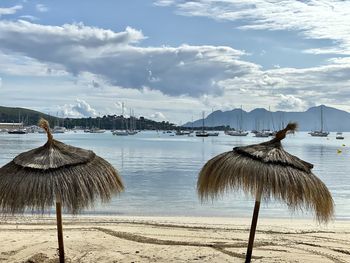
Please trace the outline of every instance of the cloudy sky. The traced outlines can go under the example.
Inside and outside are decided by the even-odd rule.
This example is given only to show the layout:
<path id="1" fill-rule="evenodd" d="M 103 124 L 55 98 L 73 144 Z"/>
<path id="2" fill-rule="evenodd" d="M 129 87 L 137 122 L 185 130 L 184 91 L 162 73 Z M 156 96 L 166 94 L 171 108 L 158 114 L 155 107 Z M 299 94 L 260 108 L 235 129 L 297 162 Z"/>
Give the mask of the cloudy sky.
<path id="1" fill-rule="evenodd" d="M 56 115 L 73 117 L 92 116 L 115 113 L 120 115 L 122 101 L 126 106 L 126 113 L 132 108 L 137 116 L 141 115 L 158 120 L 167 120 L 181 124 L 200 117 L 203 110 L 208 114 L 213 110 L 227 110 L 242 105 L 247 111 L 260 106 L 274 110 L 304 110 L 313 105 L 324 104 L 350 111 L 350 1 L 297 1 L 287 0 L 281 1 L 249 0 L 245 1 L 227 0 L 147 0 L 61 1 L 1 0 L 0 5 L 0 105 L 27 107 Z"/>

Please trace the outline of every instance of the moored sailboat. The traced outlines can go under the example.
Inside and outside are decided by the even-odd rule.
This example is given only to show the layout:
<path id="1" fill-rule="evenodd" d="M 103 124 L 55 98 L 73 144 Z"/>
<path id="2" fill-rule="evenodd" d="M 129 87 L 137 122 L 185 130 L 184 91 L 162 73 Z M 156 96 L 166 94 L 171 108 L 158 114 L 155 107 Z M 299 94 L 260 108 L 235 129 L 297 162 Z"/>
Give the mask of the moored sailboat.
<path id="1" fill-rule="evenodd" d="M 212 109 L 212 114 L 208 116 L 210 116 L 210 123 L 211 125 L 209 126 L 214 127 L 215 127 L 214 118 L 213 111 Z M 216 137 L 214 136 L 219 136 L 219 132 L 214 131 L 210 131 L 206 133 L 208 133 L 208 136 L 212 136 Z"/>
<path id="2" fill-rule="evenodd" d="M 91 128 L 89 132 L 92 133 L 105 133 L 106 130 L 104 129 L 102 129 L 94 127 L 92 129 Z"/>
<path id="3" fill-rule="evenodd" d="M 53 130 L 52 131 L 53 134 L 62 134 L 66 132 L 67 131 L 65 127 L 59 126 L 55 126 Z"/>
<path id="4" fill-rule="evenodd" d="M 204 112 L 203 110 L 202 117 L 202 130 L 200 131 L 198 131 L 195 133 L 196 137 L 207 137 L 209 136 L 209 132 L 208 134 L 204 129 Z"/>
<path id="5" fill-rule="evenodd" d="M 228 131 L 227 130 L 226 134 L 232 136 L 247 136 L 248 134 L 248 132 L 241 130 L 233 130 L 231 131 L 232 130 Z"/>
<path id="6" fill-rule="evenodd" d="M 315 131 L 310 132 L 309 134 L 314 137 L 326 137 L 330 134 L 329 133 L 328 131 L 324 131 L 323 114 L 323 105 L 321 105 L 320 108 L 320 113 L 321 127 L 319 128 L 321 128 L 318 132 L 317 130 Z"/>
<path id="7" fill-rule="evenodd" d="M 226 134 L 232 136 L 247 136 L 248 134 L 248 132 L 244 130 L 243 129 L 243 112 L 242 107 L 241 105 L 240 117 L 239 126 L 239 130 L 237 130 L 227 131 Z"/>
<path id="8" fill-rule="evenodd" d="M 19 123 L 18 121 L 17 125 L 13 124 L 13 128 L 8 130 L 7 133 L 10 134 L 27 134 L 28 132 L 24 127 L 23 121 L 22 123 L 21 120 L 20 111 L 19 113 Z"/>
<path id="9" fill-rule="evenodd" d="M 198 131 L 194 134 L 196 134 L 196 137 L 207 137 L 210 135 L 205 131 Z"/>
<path id="10" fill-rule="evenodd" d="M 270 132 L 264 131 L 259 131 L 257 132 L 256 132 L 254 137 L 259 137 L 263 138 L 268 137 L 270 136 Z"/>
<path id="11" fill-rule="evenodd" d="M 112 132 L 113 135 L 120 136 L 128 136 L 129 134 L 128 130 L 124 126 L 124 103 L 122 103 L 122 107 L 121 124 L 121 130 L 116 130 Z"/>

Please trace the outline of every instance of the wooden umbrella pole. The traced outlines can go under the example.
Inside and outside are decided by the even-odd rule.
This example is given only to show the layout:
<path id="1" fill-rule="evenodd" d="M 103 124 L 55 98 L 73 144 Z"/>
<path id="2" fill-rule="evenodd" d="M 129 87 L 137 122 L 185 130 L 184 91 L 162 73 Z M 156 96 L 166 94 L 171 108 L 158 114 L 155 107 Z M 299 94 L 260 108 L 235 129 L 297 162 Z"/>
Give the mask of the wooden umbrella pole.
<path id="1" fill-rule="evenodd" d="M 250 263 L 251 261 L 253 247 L 255 234 L 256 230 L 257 223 L 260 205 L 262 190 L 261 188 L 257 191 L 255 205 L 253 215 L 251 226 L 249 239 L 248 246 L 247 250 L 245 263 Z"/>
<path id="2" fill-rule="evenodd" d="M 56 198 L 56 210 L 57 228 L 58 239 L 59 253 L 59 261 L 60 263 L 64 263 L 65 262 L 64 249 L 63 236 L 62 219 L 62 215 L 61 202 L 60 198 Z"/>

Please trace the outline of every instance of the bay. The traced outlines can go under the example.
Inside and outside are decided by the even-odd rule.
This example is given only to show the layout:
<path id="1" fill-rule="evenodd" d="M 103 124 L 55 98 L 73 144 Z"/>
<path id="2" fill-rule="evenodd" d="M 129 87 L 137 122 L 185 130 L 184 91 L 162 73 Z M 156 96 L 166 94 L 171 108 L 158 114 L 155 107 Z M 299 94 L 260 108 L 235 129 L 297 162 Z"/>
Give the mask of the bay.
<path id="1" fill-rule="evenodd" d="M 196 185 L 198 173 L 207 160 L 222 152 L 229 151 L 234 147 L 267 141 L 267 138 L 255 138 L 250 134 L 246 137 L 235 137 L 227 136 L 222 133 L 217 137 L 202 138 L 183 136 L 170 136 L 161 132 L 151 131 L 142 132 L 133 136 L 117 137 L 108 132 L 101 134 L 87 134 L 82 132 L 61 134 L 54 134 L 55 138 L 69 144 L 79 147 L 90 149 L 110 162 L 120 173 L 126 188 L 122 194 L 114 197 L 110 203 L 106 204 L 97 203 L 95 207 L 84 212 L 86 214 L 177 216 L 250 217 L 254 206 L 254 199 L 241 192 L 227 194 L 216 200 L 203 203 L 197 198 Z M 333 196 L 335 203 L 336 219 L 350 220 L 350 133 L 344 133 L 345 140 L 335 140 L 335 133 L 331 133 L 327 138 L 312 137 L 305 132 L 299 132 L 289 136 L 283 141 L 283 145 L 286 150 L 304 160 L 314 164 L 313 172 L 327 185 Z M 0 134 L 0 166 L 10 161 L 19 153 L 40 146 L 46 142 L 46 136 L 42 134 L 34 134 L 18 135 Z M 286 205 L 273 200 L 262 204 L 261 216 L 268 217 L 288 218 L 292 217 L 303 218 L 313 217 L 311 213 L 290 213 Z"/>

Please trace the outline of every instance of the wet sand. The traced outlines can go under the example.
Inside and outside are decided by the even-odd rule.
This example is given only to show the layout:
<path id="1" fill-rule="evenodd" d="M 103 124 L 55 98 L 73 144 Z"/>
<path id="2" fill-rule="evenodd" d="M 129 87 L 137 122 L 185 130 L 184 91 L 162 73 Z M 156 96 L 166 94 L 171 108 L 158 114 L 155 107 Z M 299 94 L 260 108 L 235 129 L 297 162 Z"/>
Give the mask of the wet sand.
<path id="1" fill-rule="evenodd" d="M 85 216 L 71 217 L 64 216 L 64 239 L 67 262 L 199 262 L 244 262 L 251 218 L 215 218 L 187 217 L 134 217 L 114 216 L 109 217 L 101 216 L 89 217 Z M 269 219 L 261 218 L 258 223 L 252 262 L 337 262 L 341 263 L 350 262 L 350 221 L 335 221 L 325 226 L 319 225 L 314 221 L 310 220 Z M 46 263 L 57 262 L 57 242 L 55 217 L 39 217 L 28 216 L 24 217 L 10 217 L 0 219 L 0 262 L 27 262 Z"/>

